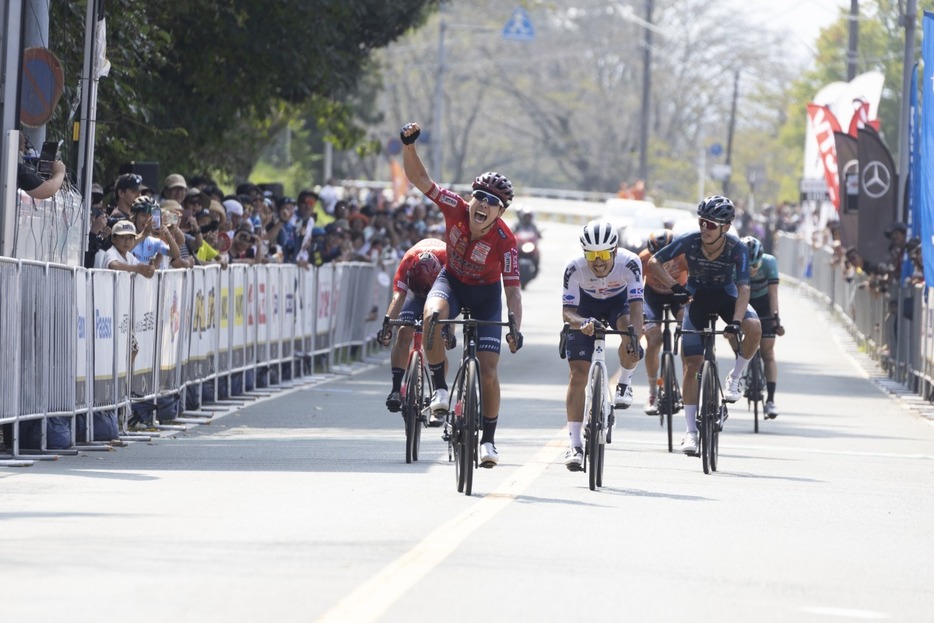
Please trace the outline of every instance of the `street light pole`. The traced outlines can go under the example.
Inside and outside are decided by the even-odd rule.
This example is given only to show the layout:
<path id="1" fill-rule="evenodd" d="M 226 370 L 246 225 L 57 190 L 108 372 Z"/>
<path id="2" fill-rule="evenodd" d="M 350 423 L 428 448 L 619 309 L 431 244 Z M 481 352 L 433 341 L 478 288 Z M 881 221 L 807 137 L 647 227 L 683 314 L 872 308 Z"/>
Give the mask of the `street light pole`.
<path id="1" fill-rule="evenodd" d="M 908 215 L 906 214 L 905 191 L 908 175 L 909 149 L 909 125 L 911 80 L 914 67 L 915 43 L 915 23 L 917 11 L 917 0 L 907 0 L 906 12 L 903 16 L 903 24 L 905 28 L 905 45 L 903 61 L 903 81 L 899 123 L 899 151 L 897 209 L 896 217 L 903 222 L 908 222 Z"/>
<path id="2" fill-rule="evenodd" d="M 445 69 L 445 34 L 447 26 L 443 16 L 440 21 L 439 35 L 438 66 L 435 89 L 434 116 L 431 132 L 432 168 L 432 173 L 438 181 L 443 180 L 442 132 L 443 120 L 443 89 Z"/>
<path id="3" fill-rule="evenodd" d="M 851 0 L 850 16 L 849 18 L 847 62 L 847 82 L 851 81 L 856 77 L 857 61 L 858 39 L 858 30 L 859 0 Z"/>
<path id="4" fill-rule="evenodd" d="M 649 136 L 650 110 L 652 43 L 652 28 L 644 28 L 643 73 L 643 82 L 640 121 L 640 144 L 639 177 L 648 187 L 647 151 Z M 653 16 L 654 0 L 646 0 L 645 9 L 645 22 L 651 24 Z"/>

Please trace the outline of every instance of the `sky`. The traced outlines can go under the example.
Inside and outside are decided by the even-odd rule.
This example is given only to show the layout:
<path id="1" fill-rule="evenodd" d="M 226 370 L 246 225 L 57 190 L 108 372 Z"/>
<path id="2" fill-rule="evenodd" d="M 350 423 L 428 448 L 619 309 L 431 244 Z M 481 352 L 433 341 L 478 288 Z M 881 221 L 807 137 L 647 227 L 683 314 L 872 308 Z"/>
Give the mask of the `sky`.
<path id="1" fill-rule="evenodd" d="M 800 46 L 806 58 L 812 57 L 815 50 L 814 44 L 821 29 L 833 23 L 839 14 L 840 7 L 848 11 L 851 4 L 850 0 L 736 0 L 741 10 L 749 15 L 754 23 L 776 29 L 786 29 L 796 44 Z"/>

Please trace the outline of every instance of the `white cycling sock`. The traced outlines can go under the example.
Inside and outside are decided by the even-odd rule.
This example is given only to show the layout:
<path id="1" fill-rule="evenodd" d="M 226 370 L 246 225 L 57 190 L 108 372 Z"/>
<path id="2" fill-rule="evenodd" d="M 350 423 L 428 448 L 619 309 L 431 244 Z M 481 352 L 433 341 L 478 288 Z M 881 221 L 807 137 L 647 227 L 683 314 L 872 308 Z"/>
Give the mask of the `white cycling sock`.
<path id="1" fill-rule="evenodd" d="M 571 447 L 583 447 L 582 431 L 583 423 L 581 422 L 568 422 L 568 427 L 570 442 Z"/>
<path id="2" fill-rule="evenodd" d="M 632 378 L 635 370 L 635 368 L 631 370 L 622 367 L 618 383 L 626 385 L 631 385 Z"/>
<path id="3" fill-rule="evenodd" d="M 698 431 L 696 423 L 696 417 L 698 405 L 684 405 L 684 409 L 687 431 L 693 433 L 697 433 Z"/>
<path id="4" fill-rule="evenodd" d="M 750 360 L 742 357 L 740 354 L 736 359 L 731 375 L 734 379 L 742 376 Z"/>

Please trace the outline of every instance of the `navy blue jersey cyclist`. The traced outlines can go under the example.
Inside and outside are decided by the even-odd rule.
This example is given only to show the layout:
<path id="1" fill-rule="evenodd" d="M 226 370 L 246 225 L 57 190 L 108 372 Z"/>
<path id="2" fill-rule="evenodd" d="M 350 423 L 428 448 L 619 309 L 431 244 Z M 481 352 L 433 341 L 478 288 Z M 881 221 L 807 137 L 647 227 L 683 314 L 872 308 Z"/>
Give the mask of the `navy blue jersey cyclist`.
<path id="1" fill-rule="evenodd" d="M 725 378 L 724 399 L 733 403 L 741 397 L 740 380 L 747 365 L 759 346 L 761 327 L 756 313 L 749 304 L 750 297 L 748 249 L 737 237 L 728 234 L 735 215 L 735 207 L 729 198 L 714 194 L 700 202 L 697 209 L 701 231 L 683 234 L 653 255 L 648 264 L 649 271 L 678 298 L 688 302 L 682 323 L 683 329 L 694 330 L 706 327 L 710 314 L 715 313 L 726 323 L 725 332 L 735 335 L 742 330 L 744 338 L 733 369 Z M 698 401 L 698 372 L 703 359 L 703 349 L 699 334 L 683 335 L 682 345 L 685 367 L 682 387 L 686 426 L 686 432 L 680 447 L 685 454 L 697 454 L 697 438 L 696 417 Z M 665 269 L 664 264 L 683 254 L 687 262 L 689 275 L 686 286 L 679 285 Z"/>

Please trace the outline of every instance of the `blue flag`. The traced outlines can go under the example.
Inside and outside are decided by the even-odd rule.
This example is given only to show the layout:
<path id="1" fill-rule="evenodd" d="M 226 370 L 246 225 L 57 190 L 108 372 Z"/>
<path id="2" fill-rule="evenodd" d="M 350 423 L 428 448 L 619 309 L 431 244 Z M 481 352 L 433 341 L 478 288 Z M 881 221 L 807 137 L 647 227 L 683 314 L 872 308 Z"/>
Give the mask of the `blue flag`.
<path id="1" fill-rule="evenodd" d="M 921 132 L 920 123 L 920 112 L 918 96 L 918 84 L 919 74 L 921 70 L 920 66 L 916 63 L 912 74 L 909 103 L 910 107 L 909 118 L 909 184 L 906 197 L 908 206 L 907 212 L 909 221 L 908 226 L 913 236 L 920 236 L 921 220 L 920 216 L 921 204 L 921 170 L 920 147 Z"/>
<path id="2" fill-rule="evenodd" d="M 924 160 L 930 163 L 934 157 L 934 13 L 925 11 L 923 17 L 923 40 L 922 44 L 923 78 L 922 84 L 924 91 L 922 98 L 919 149 L 919 160 Z M 917 175 L 920 188 L 920 227 L 918 232 L 922 243 L 922 253 L 924 265 L 925 285 L 929 287 L 934 286 L 934 175 Z M 924 163 L 919 162 L 919 167 Z"/>

